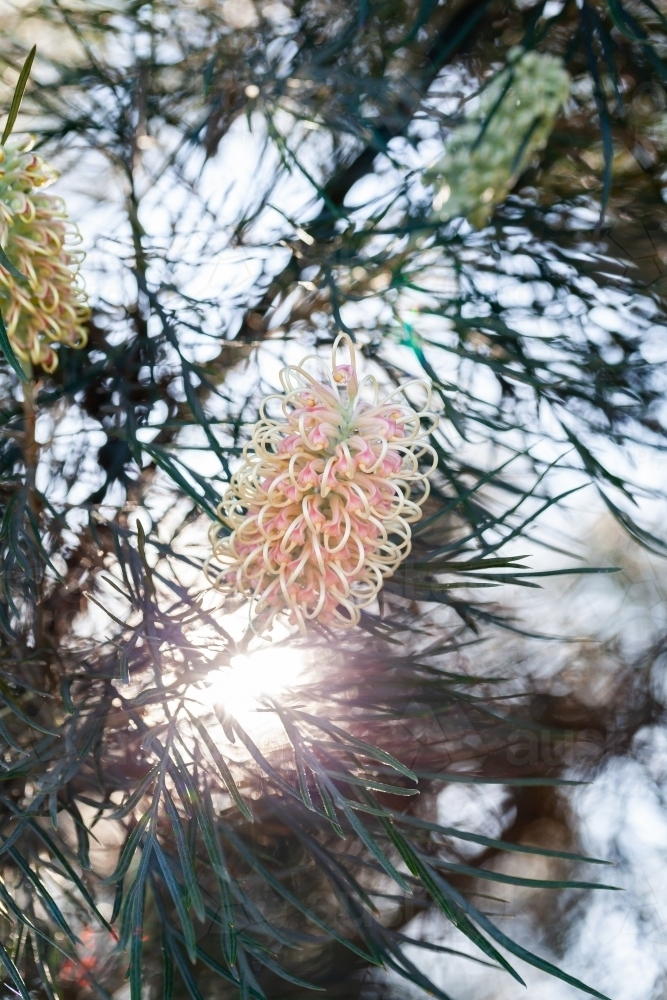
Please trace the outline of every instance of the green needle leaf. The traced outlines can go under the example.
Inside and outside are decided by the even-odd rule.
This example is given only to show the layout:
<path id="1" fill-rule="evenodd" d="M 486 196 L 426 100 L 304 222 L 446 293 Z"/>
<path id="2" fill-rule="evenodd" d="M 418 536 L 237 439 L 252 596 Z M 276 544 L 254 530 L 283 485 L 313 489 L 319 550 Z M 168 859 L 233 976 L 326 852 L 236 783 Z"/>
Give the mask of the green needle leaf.
<path id="1" fill-rule="evenodd" d="M 6 359 L 22 383 L 28 383 L 29 379 L 14 352 L 10 342 L 2 316 L 0 314 L 0 348 Z"/>
<path id="2" fill-rule="evenodd" d="M 5 127 L 0 142 L 4 146 L 11 133 L 17 118 L 36 52 L 36 45 L 34 45 L 30 51 L 24 63 L 17 82 Z"/>

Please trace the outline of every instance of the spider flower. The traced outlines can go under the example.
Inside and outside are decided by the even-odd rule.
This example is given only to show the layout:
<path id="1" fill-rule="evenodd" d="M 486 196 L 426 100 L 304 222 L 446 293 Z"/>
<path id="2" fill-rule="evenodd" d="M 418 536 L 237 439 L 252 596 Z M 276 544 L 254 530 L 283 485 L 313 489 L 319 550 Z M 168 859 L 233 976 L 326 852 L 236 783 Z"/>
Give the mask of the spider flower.
<path id="1" fill-rule="evenodd" d="M 508 65 L 483 91 L 477 109 L 460 125 L 452 130 L 444 156 L 428 170 L 426 176 L 435 186 L 434 208 L 436 217 L 443 221 L 463 215 L 476 227 L 484 226 L 496 205 L 505 199 L 521 174 L 547 142 L 557 117 L 570 94 L 570 77 L 560 57 L 515 47 L 508 54 Z"/>
<path id="2" fill-rule="evenodd" d="M 44 191 L 57 177 L 57 173 L 38 155 L 32 152 L 33 138 L 10 140 L 0 148 L 0 243 L 11 263 L 27 280 L 22 281 L 0 265 L 0 309 L 13 350 L 22 361 L 40 366 L 50 372 L 57 368 L 58 358 L 52 344 L 59 342 L 74 348 L 84 347 L 87 339 L 85 325 L 89 313 L 84 292 L 78 281 L 78 268 L 81 255 L 73 248 L 80 240 L 77 230 L 68 220 L 63 200 Z"/>
<path id="3" fill-rule="evenodd" d="M 377 381 L 369 376 L 358 382 L 354 347 L 349 337 L 342 334 L 334 342 L 330 373 L 320 382 L 301 365 L 284 367 L 280 376 L 284 393 L 264 400 L 240 467 L 233 475 L 218 511 L 221 522 L 232 531 L 223 537 L 217 524 L 211 527 L 215 585 L 224 594 L 241 594 L 250 600 L 251 619 L 260 631 L 268 628 L 278 614 L 284 611 L 303 633 L 312 620 L 343 629 L 358 624 L 361 610 L 374 601 L 386 578 L 392 575 L 411 550 L 411 524 L 421 518 L 421 506 L 429 492 L 428 476 L 438 460 L 426 439 L 438 420 L 429 410 L 430 384 L 415 379 L 381 398 Z M 405 389 L 420 384 L 426 391 L 426 407 L 417 413 L 405 400 Z M 281 414 L 276 420 L 265 414 L 268 400 L 280 401 Z M 351 364 L 337 364 L 337 354 L 342 341 L 348 345 Z"/>

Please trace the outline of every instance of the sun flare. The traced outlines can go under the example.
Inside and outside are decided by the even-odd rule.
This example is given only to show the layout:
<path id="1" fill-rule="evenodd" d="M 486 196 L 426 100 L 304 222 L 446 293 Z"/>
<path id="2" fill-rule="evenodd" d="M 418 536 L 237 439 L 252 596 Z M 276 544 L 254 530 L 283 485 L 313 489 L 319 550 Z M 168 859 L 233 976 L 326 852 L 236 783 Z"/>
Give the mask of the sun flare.
<path id="1" fill-rule="evenodd" d="M 277 648 L 265 647 L 232 657 L 229 667 L 215 669 L 209 673 L 199 694 L 201 703 L 210 710 L 223 709 L 237 720 L 255 741 L 270 742 L 282 736 L 284 731 L 277 714 L 267 709 L 266 704 L 267 699 L 278 699 L 289 689 L 303 680 L 310 661 L 307 651 L 286 646 Z"/>

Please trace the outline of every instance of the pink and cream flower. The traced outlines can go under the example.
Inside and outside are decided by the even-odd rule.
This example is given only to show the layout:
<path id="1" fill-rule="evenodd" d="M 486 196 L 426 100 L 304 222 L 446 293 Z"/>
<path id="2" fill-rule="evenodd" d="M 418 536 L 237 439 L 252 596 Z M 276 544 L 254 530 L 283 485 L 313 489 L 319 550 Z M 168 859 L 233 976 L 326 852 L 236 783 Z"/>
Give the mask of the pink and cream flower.
<path id="1" fill-rule="evenodd" d="M 414 379 L 381 398 L 377 380 L 370 375 L 358 383 L 354 345 L 347 335 L 340 334 L 333 345 L 331 370 L 324 381 L 317 380 L 304 367 L 315 355 L 282 369 L 280 376 L 284 394 L 271 396 L 263 403 L 240 467 L 231 479 L 218 511 L 221 523 L 231 529 L 231 534 L 221 535 L 218 523 L 211 527 L 213 556 L 208 568 L 216 587 L 225 594 L 240 594 L 251 600 L 250 617 L 258 631 L 268 629 L 276 616 L 284 611 L 303 633 L 313 620 L 343 629 L 359 624 L 361 610 L 373 603 L 386 578 L 392 575 L 411 550 L 411 524 L 419 519 L 437 457 L 426 439 L 438 421 L 430 409 L 430 384 Z M 417 413 L 406 401 L 405 390 L 419 386 L 426 391 L 426 406 Z M 337 354 L 342 341 L 348 346 L 351 364 L 337 364 Z M 266 415 L 267 402 L 279 400 L 282 415 L 275 419 Z"/>
<path id="2" fill-rule="evenodd" d="M 59 362 L 52 345 L 58 342 L 77 348 L 84 347 L 87 337 L 85 323 L 89 314 L 85 293 L 78 280 L 79 252 L 73 248 L 81 240 L 74 226 L 69 222 L 63 201 L 43 190 L 57 178 L 57 173 L 38 155 L 31 151 L 33 138 L 9 139 L 0 149 L 0 243 L 11 263 L 28 279 L 22 282 L 0 264 L 0 309 L 13 350 L 22 361 L 53 371 Z"/>

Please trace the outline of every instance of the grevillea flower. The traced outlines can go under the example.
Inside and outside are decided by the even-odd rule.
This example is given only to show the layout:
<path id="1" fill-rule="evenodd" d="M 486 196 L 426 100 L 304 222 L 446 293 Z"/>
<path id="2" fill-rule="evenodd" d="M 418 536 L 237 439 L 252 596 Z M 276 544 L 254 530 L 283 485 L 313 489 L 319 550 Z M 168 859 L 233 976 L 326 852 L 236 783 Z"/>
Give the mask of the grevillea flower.
<path id="1" fill-rule="evenodd" d="M 84 347 L 87 338 L 85 322 L 89 314 L 85 294 L 78 280 L 79 253 L 73 248 L 80 240 L 77 230 L 68 220 L 63 200 L 44 192 L 44 188 L 56 179 L 57 173 L 38 155 L 32 152 L 33 139 L 29 137 L 17 140 L 11 139 L 0 149 L 0 242 L 10 261 L 28 280 L 21 281 L 0 265 L 0 309 L 13 350 L 20 359 L 53 372 L 59 361 L 52 345 L 58 342 L 77 348 Z"/>
<path id="2" fill-rule="evenodd" d="M 425 174 L 435 184 L 434 208 L 437 219 L 444 220 L 464 215 L 475 226 L 485 225 L 495 206 L 505 199 L 521 174 L 528 167 L 536 153 L 546 145 L 556 119 L 570 92 L 570 77 L 561 59 L 555 56 L 515 47 L 508 53 L 507 66 L 482 92 L 478 106 L 461 125 L 454 128 L 447 142 L 445 154 Z"/>
<path id="3" fill-rule="evenodd" d="M 425 440 L 438 421 L 430 411 L 430 384 L 415 379 L 381 398 L 376 378 L 369 376 L 358 382 L 354 347 L 349 337 L 341 334 L 333 345 L 331 368 L 325 381 L 318 381 L 303 366 L 315 356 L 280 371 L 284 394 L 271 396 L 263 403 L 249 443 L 244 448 L 242 464 L 233 476 L 217 513 L 232 534 L 220 536 L 219 524 L 211 527 L 215 571 L 208 563 L 217 588 L 225 594 L 239 593 L 250 600 L 251 620 L 263 631 L 284 610 L 303 633 L 310 620 L 345 629 L 359 623 L 360 611 L 374 601 L 386 578 L 392 575 L 411 550 L 411 523 L 417 521 L 429 490 L 428 477 L 438 458 Z M 405 388 L 418 385 L 426 388 L 427 406 L 418 413 L 405 402 Z M 265 415 L 268 400 L 280 400 L 282 414 L 277 420 Z M 337 353 L 343 340 L 349 349 L 351 364 L 337 364 Z M 430 467 L 425 472 L 419 465 L 425 460 Z"/>

